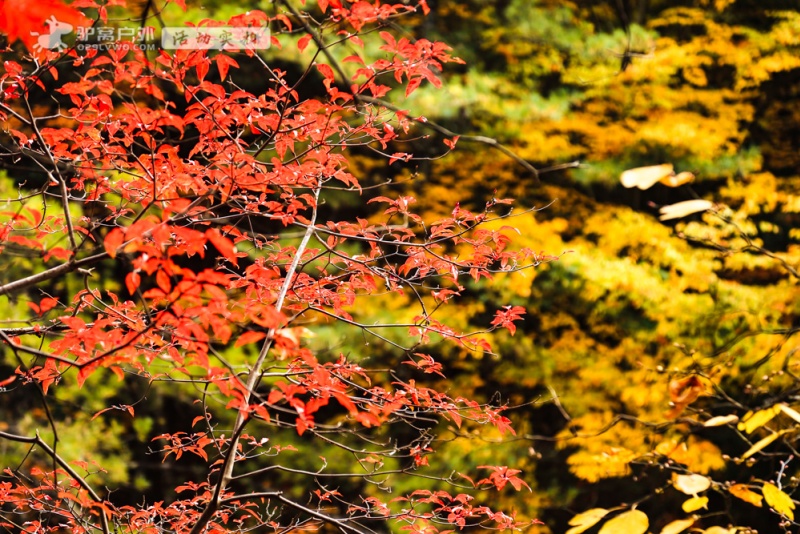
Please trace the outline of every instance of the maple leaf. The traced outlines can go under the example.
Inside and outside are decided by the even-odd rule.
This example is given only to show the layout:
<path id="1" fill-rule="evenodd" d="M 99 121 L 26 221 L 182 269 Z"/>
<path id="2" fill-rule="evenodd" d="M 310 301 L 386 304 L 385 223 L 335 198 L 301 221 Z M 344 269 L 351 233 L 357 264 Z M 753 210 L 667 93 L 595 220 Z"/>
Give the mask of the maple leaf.
<path id="1" fill-rule="evenodd" d="M 508 329 L 512 336 L 513 336 L 516 330 L 516 326 L 514 322 L 522 319 L 522 317 L 526 312 L 525 308 L 521 306 L 506 306 L 501 310 L 497 310 L 495 317 L 491 323 L 494 326 L 499 326 Z"/>
<path id="2" fill-rule="evenodd" d="M 529 485 L 517 476 L 521 471 L 517 469 L 510 469 L 506 466 L 479 466 L 480 469 L 488 469 L 493 471 L 488 478 L 478 481 L 476 485 L 486 484 L 490 484 L 499 490 L 503 489 L 507 484 L 511 484 L 518 492 L 523 486 L 532 491 Z"/>
<path id="3" fill-rule="evenodd" d="M 42 0 L 35 2 L 24 0 L 0 0 L 0 30 L 7 34 L 10 43 L 20 39 L 30 51 L 40 45 L 43 49 L 47 46 L 41 46 L 40 37 L 47 37 L 55 27 L 54 23 L 59 24 L 59 31 L 64 30 L 64 34 L 72 32 L 79 26 L 90 26 L 90 21 L 86 16 L 76 9 L 69 7 L 59 0 Z"/>

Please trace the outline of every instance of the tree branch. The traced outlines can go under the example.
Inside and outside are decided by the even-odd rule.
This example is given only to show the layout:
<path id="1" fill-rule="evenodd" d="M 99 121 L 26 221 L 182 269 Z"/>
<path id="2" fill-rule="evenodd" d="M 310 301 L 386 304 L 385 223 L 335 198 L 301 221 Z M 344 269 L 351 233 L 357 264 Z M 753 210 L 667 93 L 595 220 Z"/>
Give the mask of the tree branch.
<path id="1" fill-rule="evenodd" d="M 233 478 L 233 472 L 238 444 L 241 433 L 248 420 L 246 415 L 248 406 L 253 393 L 260 379 L 265 360 L 271 348 L 277 329 L 271 328 L 261 349 L 259 355 L 248 376 L 242 407 L 239 411 L 233 429 L 233 436 L 224 460 L 222 473 L 215 488 L 213 496 L 189 534 L 197 534 L 201 533 L 221 503 L 221 494 Z M 314 191 L 314 197 L 315 201 L 311 219 L 301 242 L 295 252 L 295 256 L 286 273 L 286 277 L 277 298 L 275 306 L 276 312 L 280 313 L 283 307 L 283 303 L 294 280 L 294 273 L 315 230 L 319 198 L 322 185 L 320 181 Z"/>
<path id="2" fill-rule="evenodd" d="M 107 252 L 100 253 L 77 260 L 67 262 L 47 270 L 7 284 L 0 286 L 0 295 L 8 295 L 35 285 L 41 282 L 53 279 L 78 269 L 98 262 L 109 257 Z"/>
<path id="3" fill-rule="evenodd" d="M 31 437 L 18 435 L 0 431 L 0 438 L 21 443 L 29 443 L 41 447 L 44 451 L 50 457 L 76 481 L 89 495 L 98 505 L 102 505 L 103 501 L 90 485 L 59 455 L 38 435 Z M 99 514 L 101 522 L 101 528 L 104 534 L 110 534 L 109 527 L 105 513 L 102 506 Z"/>

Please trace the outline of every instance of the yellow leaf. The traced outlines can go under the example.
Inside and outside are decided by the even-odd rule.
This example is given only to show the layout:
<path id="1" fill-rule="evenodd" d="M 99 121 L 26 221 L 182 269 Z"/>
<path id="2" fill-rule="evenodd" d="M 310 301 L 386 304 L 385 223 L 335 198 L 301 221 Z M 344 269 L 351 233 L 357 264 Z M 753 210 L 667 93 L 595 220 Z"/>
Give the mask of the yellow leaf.
<path id="1" fill-rule="evenodd" d="M 627 188 L 638 187 L 639 189 L 646 190 L 665 178 L 671 177 L 674 173 L 674 168 L 672 164 L 663 164 L 654 166 L 640 167 L 624 171 L 620 177 L 620 181 L 623 186 Z"/>
<path id="2" fill-rule="evenodd" d="M 767 409 L 756 412 L 751 411 L 747 413 L 739 424 L 738 429 L 749 434 L 764 425 L 777 415 L 781 410 L 779 405 L 775 405 Z"/>
<path id="3" fill-rule="evenodd" d="M 742 459 L 746 459 L 752 456 L 766 447 L 777 439 L 783 434 L 780 433 L 774 433 L 760 440 L 756 443 L 742 455 Z"/>
<path id="4" fill-rule="evenodd" d="M 705 211 L 713 208 L 714 204 L 710 201 L 699 199 L 694 200 L 689 200 L 670 205 L 664 206 L 660 208 L 660 220 L 663 221 L 684 217 L 696 213 Z"/>
<path id="5" fill-rule="evenodd" d="M 703 426 L 708 427 L 720 426 L 725 425 L 731 423 L 735 423 L 739 421 L 738 416 L 731 414 L 732 415 L 714 417 L 710 419 L 703 423 Z"/>
<path id="6" fill-rule="evenodd" d="M 566 532 L 568 534 L 579 534 L 587 530 L 593 526 L 609 513 L 608 510 L 600 508 L 594 508 L 586 511 L 575 516 L 569 521 L 569 525 L 574 526 Z"/>
<path id="7" fill-rule="evenodd" d="M 690 527 L 694 524 L 695 520 L 694 518 L 686 518 L 688 519 L 677 520 L 673 521 L 668 524 L 662 529 L 660 534 L 678 534 L 683 531 Z"/>
<path id="8" fill-rule="evenodd" d="M 703 496 L 701 497 L 694 497 L 689 499 L 682 504 L 682 508 L 686 513 L 690 513 L 697 510 L 701 508 L 706 508 L 709 500 L 708 497 Z"/>
<path id="9" fill-rule="evenodd" d="M 703 534 L 736 534 L 736 529 L 728 529 L 723 527 L 717 526 L 713 526 L 703 531 Z"/>
<path id="10" fill-rule="evenodd" d="M 660 180 L 660 183 L 666 186 L 671 187 L 678 187 L 683 184 L 688 183 L 694 180 L 695 176 L 694 174 L 690 172 L 685 171 L 673 176 L 668 176 Z"/>
<path id="11" fill-rule="evenodd" d="M 796 422 L 800 423 L 800 413 L 788 406 L 783 404 L 779 404 L 779 409 L 786 415 L 790 417 L 796 421 Z"/>
<path id="12" fill-rule="evenodd" d="M 743 484 L 736 484 L 727 489 L 730 493 L 730 494 L 757 507 L 762 507 L 762 496 L 750 490 Z"/>
<path id="13" fill-rule="evenodd" d="M 762 489 L 762 492 L 765 500 L 769 506 L 779 513 L 785 516 L 789 519 L 793 521 L 794 519 L 793 509 L 795 508 L 795 504 L 789 496 L 771 483 L 765 483 Z"/>
<path id="14" fill-rule="evenodd" d="M 705 87 L 708 83 L 708 81 L 704 70 L 700 67 L 691 67 L 683 69 L 683 75 L 685 80 L 689 82 L 689 83 L 698 87 Z"/>
<path id="15" fill-rule="evenodd" d="M 647 515 L 638 510 L 630 510 L 619 515 L 606 522 L 600 530 L 598 534 L 644 534 L 647 530 L 649 526 L 649 521 Z"/>
<path id="16" fill-rule="evenodd" d="M 714 3 L 716 10 L 721 12 L 731 4 L 735 2 L 735 0 L 715 0 Z"/>
<path id="17" fill-rule="evenodd" d="M 673 484 L 676 489 L 688 495 L 696 495 L 699 493 L 704 491 L 710 487 L 711 483 L 709 478 L 701 475 L 693 474 L 691 475 L 676 475 L 673 480 Z"/>

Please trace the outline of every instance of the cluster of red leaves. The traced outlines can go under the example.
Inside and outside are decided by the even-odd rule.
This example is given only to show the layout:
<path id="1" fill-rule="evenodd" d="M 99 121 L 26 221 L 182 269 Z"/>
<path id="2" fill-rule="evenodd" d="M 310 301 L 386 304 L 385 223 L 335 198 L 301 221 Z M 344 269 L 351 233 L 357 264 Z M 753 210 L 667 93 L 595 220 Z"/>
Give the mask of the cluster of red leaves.
<path id="1" fill-rule="evenodd" d="M 19 38 L 32 51 L 37 43 L 39 35 L 48 33 L 48 22 L 53 20 L 76 27 L 90 25 L 89 21 L 84 14 L 74 7 L 88 7 L 87 2 L 77 2 L 71 6 L 66 6 L 62 0 L 39 0 L 32 2 L 25 0 L 0 0 L 0 32 L 5 33 L 10 44 Z"/>
<path id="2" fill-rule="evenodd" d="M 408 115 L 372 105 L 366 112 L 364 96 L 381 97 L 398 88 L 407 95 L 426 82 L 438 87 L 443 64 L 458 61 L 442 43 L 401 38 L 380 31 L 386 57 L 368 65 L 356 54 L 344 60 L 360 65 L 350 80 L 337 79 L 339 66 L 318 61 L 310 66 L 323 76 L 320 98 L 300 98 L 295 82 L 248 50 L 250 60 L 261 63 L 270 88 L 256 95 L 225 82 L 240 65 L 231 55 L 197 50 L 162 52 L 152 62 L 140 51 L 127 48 L 44 53 L 51 60 L 70 61 L 80 75 L 58 82 L 56 91 L 72 105 L 57 124 L 24 112 L 29 94 L 44 82 L 18 62 L 8 61 L 1 77 L 0 119 L 22 122 L 10 130 L 20 154 L 32 153 L 52 165 L 47 189 L 62 202 L 62 214 L 53 216 L 31 208 L 9 211 L 0 233 L 0 249 L 10 244 L 39 254 L 43 273 L 0 289 L 3 294 L 109 261 L 125 272 L 119 286 L 84 280 L 84 287 L 60 299 L 47 297 L 31 304 L 36 335 L 54 328 L 59 334 L 42 350 L 14 336 L 2 338 L 16 353 L 45 360 L 17 371 L 24 383 L 37 382 L 45 394 L 73 367 L 80 385 L 103 367 L 123 378 L 131 372 L 152 380 L 195 380 L 237 415 L 232 434 L 219 434 L 213 426 L 188 434 L 183 429 L 159 435 L 165 460 L 192 454 L 208 464 L 208 481 L 189 481 L 176 491 L 195 495 L 165 504 L 115 508 L 105 498 L 93 497 L 70 471 L 63 478 L 81 487 L 58 498 L 79 500 L 88 517 L 53 499 L 41 509 L 66 516 L 76 528 L 83 521 L 113 521 L 141 532 L 156 532 L 160 523 L 177 532 L 220 532 L 246 524 L 270 524 L 255 501 L 268 497 L 302 512 L 303 506 L 277 491 L 238 495 L 228 490 L 235 464 L 289 449 L 251 438 L 249 454 L 242 454 L 244 422 L 255 421 L 345 447 L 329 437 L 332 427 L 370 451 L 369 430 L 398 424 L 417 431 L 420 417 L 461 427 L 465 420 L 514 433 L 502 410 L 391 376 L 373 384 L 374 374 L 344 357 L 321 363 L 291 325 L 299 316 L 334 321 L 374 335 L 370 325 L 353 316 L 362 297 L 412 287 L 422 312 L 404 327 L 415 345 L 426 343 L 433 334 L 472 349 L 492 350 L 482 333 L 460 332 L 439 319 L 423 303 L 427 297 L 441 305 L 461 294 L 464 277 L 478 281 L 540 260 L 531 250 L 509 250 L 507 231 L 482 228 L 508 200 L 491 200 L 479 214 L 457 207 L 451 216 L 427 226 L 412 209 L 414 198 L 374 197 L 370 202 L 387 204 L 381 224 L 362 219 L 317 221 L 320 199 L 328 189 L 360 191 L 359 181 L 349 171 L 347 150 L 358 147 L 387 149 L 412 127 Z M 419 520 L 497 528 L 519 528 L 515 517 L 472 504 L 470 496 L 415 491 L 407 500 L 412 508 L 400 511 L 372 496 L 350 505 L 347 518 L 326 517 L 332 523 L 390 517 L 405 524 L 404 529 L 433 532 Z M 319 2 L 331 22 L 348 24 L 355 32 L 415 8 L 406 4 Z M 410 459 L 409 471 L 430 465 L 431 442 L 419 439 L 393 449 L 365 454 L 364 463 L 382 455 Z M 226 364 L 213 347 L 233 344 L 239 346 L 260 342 L 259 356 L 245 377 Z M 11 37 L 22 37 L 45 14 L 36 7 L 10 19 L 6 0 L 1 23 Z M 226 23 L 293 28 L 288 16 L 251 11 Z M 475 487 L 525 486 L 514 470 L 501 466 Z M 425 375 L 444 377 L 444 367 L 430 355 L 417 352 L 405 363 Z M 525 309 L 509 306 L 499 310 L 489 329 L 506 328 L 513 334 Z M 4 493 L 28 511 L 41 501 L 33 489 L 11 484 Z M 277 373 L 265 393 L 257 390 L 267 361 Z M 306 235 L 302 242 L 280 236 L 285 227 Z M 53 233 L 66 235 L 63 247 L 47 247 Z M 323 410 L 339 422 L 320 429 Z M 298 40 L 302 49 L 320 36 L 310 33 Z M 123 410 L 134 416 L 132 405 L 118 405 L 99 411 Z M 349 43 L 362 45 L 360 37 L 343 30 Z M 59 17 L 68 9 L 47 3 Z M 409 159 L 409 154 L 394 153 L 390 161 Z M 329 491 L 322 500 L 339 498 Z"/>

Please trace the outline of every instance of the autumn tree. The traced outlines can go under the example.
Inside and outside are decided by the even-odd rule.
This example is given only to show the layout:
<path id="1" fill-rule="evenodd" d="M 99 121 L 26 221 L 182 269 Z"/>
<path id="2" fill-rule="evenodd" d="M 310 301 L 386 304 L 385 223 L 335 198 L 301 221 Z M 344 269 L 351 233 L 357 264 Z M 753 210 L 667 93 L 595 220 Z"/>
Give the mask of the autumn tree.
<path id="1" fill-rule="evenodd" d="M 351 167 L 356 154 L 382 157 L 385 178 L 410 178 L 416 163 L 406 144 L 425 120 L 382 101 L 391 94 L 410 95 L 422 85 L 440 86 L 442 69 L 460 61 L 440 42 L 403 36 L 399 26 L 428 12 L 425 1 L 397 4 L 330 1 L 305 6 L 289 1 L 276 2 L 272 12 L 250 11 L 221 21 L 197 20 L 191 30 L 202 34 L 220 26 L 272 32 L 267 52 L 239 43 L 238 48 L 161 50 L 148 40 L 68 41 L 66 49 L 37 46 L 28 37 L 52 13 L 6 0 L 1 20 L 10 40 L 2 75 L 0 158 L 3 167 L 0 242 L 4 266 L 0 294 L 8 322 L 2 329 L 4 426 L 0 429 L 5 461 L 0 488 L 0 524 L 10 530 L 33 532 L 210 532 L 323 528 L 354 533 L 390 529 L 430 533 L 449 528 L 514 529 L 530 524 L 532 518 L 493 508 L 483 491 L 528 488 L 514 465 L 480 465 L 459 473 L 435 460 L 440 442 L 492 428 L 501 435 L 514 435 L 502 404 L 473 401 L 447 385 L 444 368 L 433 354 L 442 341 L 473 353 L 493 354 L 486 333 L 501 328 L 513 334 L 526 309 L 519 305 L 493 304 L 483 327 L 470 331 L 448 321 L 447 308 L 472 285 L 499 274 L 527 269 L 548 258 L 530 248 L 509 246 L 510 201 L 489 195 L 476 211 L 453 204 L 448 216 L 428 221 L 414 212 L 414 199 L 361 181 Z M 150 21 L 180 21 L 177 7 L 135 2 L 133 14 L 88 0 L 56 8 L 77 26 L 82 8 L 97 29 L 139 28 Z M 164 468 L 150 468 L 129 444 L 145 439 Z M 380 310 L 402 298 L 404 320 L 385 321 Z M 455 148 L 456 138 L 429 138 L 439 156 Z M 280 50 L 298 58 L 296 72 L 269 57 Z M 169 484 L 158 501 L 147 497 L 159 482 L 142 475 L 155 473 Z M 373 346 L 389 352 L 374 366 Z M 343 332 L 351 349 L 337 350 Z"/>

